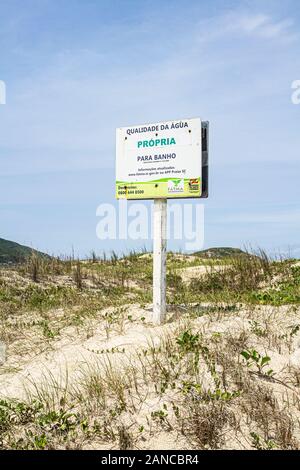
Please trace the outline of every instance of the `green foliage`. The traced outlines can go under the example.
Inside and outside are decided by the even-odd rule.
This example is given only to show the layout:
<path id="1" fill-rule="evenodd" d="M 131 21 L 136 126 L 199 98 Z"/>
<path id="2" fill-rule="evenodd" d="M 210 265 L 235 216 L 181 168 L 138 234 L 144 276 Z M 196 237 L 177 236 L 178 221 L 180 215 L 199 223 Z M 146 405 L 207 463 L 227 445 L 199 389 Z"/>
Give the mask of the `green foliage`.
<path id="1" fill-rule="evenodd" d="M 53 409 L 46 409 L 46 406 L 39 401 L 34 401 L 30 403 L 25 403 L 20 401 L 0 400 L 0 443 L 6 441 L 10 448 L 28 450 L 43 450 L 49 447 L 50 443 L 56 436 L 63 440 L 73 433 L 81 431 L 87 432 L 89 427 L 87 419 L 82 417 L 76 412 L 66 410 L 61 408 L 57 410 Z M 21 426 L 24 435 L 16 439 L 14 437 L 14 430 Z"/>
<path id="2" fill-rule="evenodd" d="M 169 431 L 171 431 L 173 428 L 168 418 L 167 404 L 163 404 L 163 409 L 152 412 L 151 413 L 151 418 L 156 421 L 158 421 L 163 428 L 165 428 Z"/>
<path id="3" fill-rule="evenodd" d="M 283 287 L 279 290 L 275 289 L 261 292 L 253 292 L 250 297 L 250 300 L 257 302 L 263 305 L 272 305 L 277 306 L 289 304 L 300 304 L 300 294 L 298 290 L 295 293 L 294 287 Z"/>
<path id="4" fill-rule="evenodd" d="M 58 307 L 64 304 L 73 304 L 77 297 L 76 291 L 71 288 L 63 286 L 57 286 L 43 287 L 31 284 L 23 288 L 11 286 L 3 288 L 0 288 L 0 301 L 13 304 L 19 308 L 26 308 L 35 310 L 46 310 L 52 308 Z"/>
<path id="5" fill-rule="evenodd" d="M 173 272 L 169 272 L 166 277 L 166 281 L 169 288 L 181 289 L 184 287 L 183 284 L 181 276 Z"/>
<path id="6" fill-rule="evenodd" d="M 197 256 L 201 258 L 216 259 L 220 259 L 229 258 L 229 259 L 236 256 L 250 256 L 247 252 L 237 248 L 227 247 L 213 247 L 215 248 L 210 248 L 205 250 L 199 251 L 194 253 L 194 256 Z"/>
<path id="7" fill-rule="evenodd" d="M 189 330 L 182 332 L 181 335 L 177 337 L 176 342 L 180 347 L 182 351 L 187 352 L 191 351 L 195 351 L 199 346 L 200 335 L 198 334 L 195 335 Z"/>
<path id="8" fill-rule="evenodd" d="M 240 396 L 240 391 L 229 392 L 229 391 L 222 390 L 219 388 L 213 391 L 211 390 L 203 390 L 200 384 L 188 381 L 183 381 L 181 390 L 183 394 L 188 396 L 194 399 L 200 399 L 207 402 L 220 400 L 223 401 L 230 401 L 235 398 Z"/>
<path id="9" fill-rule="evenodd" d="M 254 320 L 250 320 L 249 322 L 250 326 L 250 331 L 259 337 L 266 337 L 268 332 L 267 332 L 266 328 L 263 328 L 260 324 L 260 323 Z"/>
<path id="10" fill-rule="evenodd" d="M 284 263 L 281 267 L 278 263 L 274 266 L 277 270 L 280 267 L 285 270 L 279 274 L 283 277 L 276 288 L 269 289 L 265 289 L 262 291 L 255 291 L 250 294 L 249 300 L 257 302 L 261 304 L 268 304 L 277 306 L 281 305 L 292 304 L 300 304 L 300 270 L 299 266 L 290 266 Z"/>
<path id="11" fill-rule="evenodd" d="M 151 416 L 153 419 L 157 419 L 157 417 L 160 421 L 164 421 L 168 415 L 169 414 L 165 411 L 163 410 L 159 410 L 157 411 L 151 412 Z"/>
<path id="12" fill-rule="evenodd" d="M 19 450 L 44 450 L 47 448 L 48 442 L 47 438 L 45 434 L 41 434 L 41 435 L 34 434 L 34 432 L 30 430 L 26 430 L 25 433 L 25 437 L 23 438 L 17 439 L 16 441 L 12 440 L 10 444 L 12 449 Z"/>
<path id="13" fill-rule="evenodd" d="M 241 298 L 243 294 L 248 293 L 258 288 L 260 283 L 265 280 L 270 279 L 271 275 L 271 263 L 265 253 L 261 252 L 259 256 L 250 255 L 246 256 L 235 256 L 230 259 L 230 261 L 222 263 L 221 268 L 216 269 L 215 270 L 213 264 L 205 277 L 197 280 L 193 280 L 191 284 L 191 289 L 201 293 L 208 293 L 229 292 L 237 298 Z"/>
<path id="14" fill-rule="evenodd" d="M 298 324 L 294 324 L 296 325 L 292 325 L 287 329 L 289 329 L 288 333 L 286 333 L 280 336 L 281 339 L 291 339 L 298 333 L 300 329 L 300 325 Z"/>
<path id="15" fill-rule="evenodd" d="M 61 409 L 59 411 L 53 410 L 48 411 L 40 414 L 37 418 L 37 422 L 41 429 L 46 432 L 50 432 L 54 431 L 61 434 L 67 434 L 71 431 L 75 429 L 80 423 L 80 419 L 79 415 L 75 413 L 71 413 L 65 410 Z"/>
<path id="16" fill-rule="evenodd" d="M 252 447 L 253 447 L 258 450 L 272 450 L 277 447 L 273 440 L 266 440 L 262 438 L 257 433 L 253 432 L 251 432 L 250 435 L 252 439 Z"/>
<path id="17" fill-rule="evenodd" d="M 272 359 L 268 356 L 263 356 L 255 350 L 254 349 L 250 350 L 245 350 L 241 352 L 241 354 L 244 358 L 246 360 L 248 368 L 253 366 L 251 365 L 255 365 L 257 369 L 259 374 L 264 375 L 270 376 L 274 373 L 272 369 L 265 371 L 265 369 L 269 364 L 271 360 Z"/>
<path id="18" fill-rule="evenodd" d="M 235 398 L 240 396 L 241 391 L 228 392 L 230 391 L 222 391 L 221 389 L 217 389 L 214 391 L 208 391 L 207 394 L 210 400 L 215 400 L 230 401 Z"/>
<path id="19" fill-rule="evenodd" d="M 37 413 L 41 410 L 42 406 L 39 402 L 34 402 L 31 404 L 27 404 L 22 402 L 6 400 L 0 400 L 0 436 L 12 427 L 19 424 L 24 425 L 33 421 Z"/>
<path id="20" fill-rule="evenodd" d="M 42 327 L 43 335 L 48 339 L 54 339 L 58 334 L 59 336 L 59 331 L 55 331 L 50 328 L 49 323 L 48 321 L 44 320 L 40 322 L 40 326 Z"/>
<path id="21" fill-rule="evenodd" d="M 296 335 L 299 331 L 300 329 L 300 325 L 298 324 L 294 325 L 293 324 L 290 328 L 290 331 L 289 336 L 292 337 Z"/>
<path id="22" fill-rule="evenodd" d="M 183 381 L 182 383 L 182 387 L 181 389 L 183 394 L 188 395 L 188 394 L 196 392 L 199 396 L 202 392 L 202 387 L 200 384 L 189 381 Z"/>
<path id="23" fill-rule="evenodd" d="M 82 273 L 81 264 L 79 260 L 77 260 L 74 272 L 73 273 L 74 281 L 76 285 L 77 289 L 81 290 L 83 287 L 83 278 Z"/>

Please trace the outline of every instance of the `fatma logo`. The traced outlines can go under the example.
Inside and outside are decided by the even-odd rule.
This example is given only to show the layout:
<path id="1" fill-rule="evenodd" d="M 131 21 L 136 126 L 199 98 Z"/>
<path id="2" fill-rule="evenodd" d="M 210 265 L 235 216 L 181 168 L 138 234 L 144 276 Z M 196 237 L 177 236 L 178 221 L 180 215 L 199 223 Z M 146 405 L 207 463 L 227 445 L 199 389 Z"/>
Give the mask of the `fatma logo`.
<path id="1" fill-rule="evenodd" d="M 6 86 L 4 81 L 0 80 L 0 105 L 2 105 L 6 104 Z"/>
<path id="2" fill-rule="evenodd" d="M 168 183 L 168 192 L 171 193 L 177 193 L 184 192 L 184 180 L 182 179 L 175 179 L 173 180 L 169 180 Z"/>

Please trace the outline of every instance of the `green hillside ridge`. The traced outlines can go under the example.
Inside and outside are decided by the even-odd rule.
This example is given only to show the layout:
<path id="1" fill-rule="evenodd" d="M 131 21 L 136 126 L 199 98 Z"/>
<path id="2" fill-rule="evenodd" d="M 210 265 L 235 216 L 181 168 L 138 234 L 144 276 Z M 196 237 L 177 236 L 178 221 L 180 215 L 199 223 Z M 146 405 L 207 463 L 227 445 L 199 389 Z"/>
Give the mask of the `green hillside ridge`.
<path id="1" fill-rule="evenodd" d="M 215 248 L 211 248 L 199 251 L 194 253 L 195 256 L 197 256 L 205 258 L 223 258 L 237 256 L 249 256 L 249 253 L 246 252 L 238 248 L 226 247 L 213 247 Z"/>
<path id="2" fill-rule="evenodd" d="M 11 264 L 24 262 L 33 253 L 43 257 L 47 256 L 45 254 L 26 246 L 7 240 L 0 238 L 0 264 Z"/>
<path id="3" fill-rule="evenodd" d="M 8 264 L 21 263 L 25 261 L 33 253 L 44 257 L 48 255 L 27 246 L 22 245 L 15 242 L 0 238 L 0 264 Z M 206 249 L 194 253 L 194 255 L 203 258 L 212 258 L 216 259 L 237 256 L 246 256 L 250 254 L 238 248 L 226 247 L 215 247 L 213 248 Z"/>

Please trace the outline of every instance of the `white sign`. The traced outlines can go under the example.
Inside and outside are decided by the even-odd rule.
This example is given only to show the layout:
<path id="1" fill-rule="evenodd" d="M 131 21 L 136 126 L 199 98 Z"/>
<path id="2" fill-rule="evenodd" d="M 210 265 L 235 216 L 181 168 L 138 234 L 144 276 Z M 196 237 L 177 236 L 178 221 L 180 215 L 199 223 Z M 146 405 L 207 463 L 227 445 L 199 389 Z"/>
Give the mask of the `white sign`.
<path id="1" fill-rule="evenodd" d="M 174 198 L 201 197 L 202 159 L 202 147 L 201 120 L 197 118 L 177 121 L 171 121 L 118 128 L 116 134 L 116 198 L 137 199 Z"/>

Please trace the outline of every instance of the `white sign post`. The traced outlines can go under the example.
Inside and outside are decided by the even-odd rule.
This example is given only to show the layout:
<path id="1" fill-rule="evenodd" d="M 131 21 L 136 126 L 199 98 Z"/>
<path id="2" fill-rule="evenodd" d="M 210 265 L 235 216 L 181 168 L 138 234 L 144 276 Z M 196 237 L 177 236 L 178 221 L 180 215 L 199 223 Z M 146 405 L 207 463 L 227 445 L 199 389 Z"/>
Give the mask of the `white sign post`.
<path id="1" fill-rule="evenodd" d="M 166 314 L 166 269 L 167 227 L 167 199 L 155 199 L 154 202 L 153 225 L 153 323 L 160 324 L 164 322 Z"/>
<path id="2" fill-rule="evenodd" d="M 153 239 L 154 244 L 153 265 L 153 321 L 158 324 L 164 321 L 166 313 L 166 242 L 167 220 L 167 198 L 199 198 L 204 197 L 206 185 L 203 184 L 202 166 L 202 121 L 198 118 L 175 121 L 169 121 L 119 128 L 116 134 L 116 199 L 154 199 Z"/>

